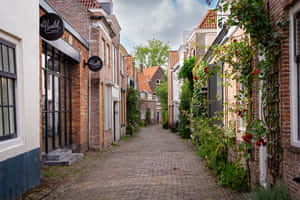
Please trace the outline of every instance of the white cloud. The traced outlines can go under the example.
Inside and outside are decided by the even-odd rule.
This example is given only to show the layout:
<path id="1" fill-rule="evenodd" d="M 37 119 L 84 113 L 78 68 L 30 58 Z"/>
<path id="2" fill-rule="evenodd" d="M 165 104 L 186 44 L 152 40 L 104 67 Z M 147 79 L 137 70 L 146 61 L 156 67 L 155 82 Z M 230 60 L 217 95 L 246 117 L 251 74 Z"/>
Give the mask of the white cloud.
<path id="1" fill-rule="evenodd" d="M 173 0 L 114 0 L 114 11 L 122 28 L 121 35 L 122 40 L 125 44 L 134 44 L 136 45 L 145 43 L 148 40 L 154 37 L 165 42 L 170 42 L 171 48 L 176 49 L 182 42 L 183 31 L 193 30 L 200 22 L 203 16 L 206 14 L 208 7 L 197 0 L 176 0 L 176 4 Z M 130 49 L 131 47 L 126 47 Z"/>

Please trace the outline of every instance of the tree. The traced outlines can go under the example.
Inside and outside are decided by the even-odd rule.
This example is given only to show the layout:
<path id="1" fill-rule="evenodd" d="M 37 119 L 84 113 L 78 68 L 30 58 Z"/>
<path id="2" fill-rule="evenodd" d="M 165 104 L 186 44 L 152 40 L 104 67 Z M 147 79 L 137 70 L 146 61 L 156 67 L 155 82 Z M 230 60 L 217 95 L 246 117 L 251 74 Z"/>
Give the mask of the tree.
<path id="1" fill-rule="evenodd" d="M 163 122 L 165 123 L 162 125 L 167 126 L 168 122 L 168 85 L 166 80 L 160 84 L 155 90 L 156 94 L 159 99 L 162 110 Z"/>
<path id="2" fill-rule="evenodd" d="M 168 59 L 168 54 L 169 46 L 167 43 L 163 43 L 162 41 L 154 39 L 150 40 L 149 39 L 147 45 L 140 45 L 135 47 L 135 60 L 136 60 L 138 64 L 142 64 L 144 67 L 161 66 L 165 65 L 167 63 Z"/>

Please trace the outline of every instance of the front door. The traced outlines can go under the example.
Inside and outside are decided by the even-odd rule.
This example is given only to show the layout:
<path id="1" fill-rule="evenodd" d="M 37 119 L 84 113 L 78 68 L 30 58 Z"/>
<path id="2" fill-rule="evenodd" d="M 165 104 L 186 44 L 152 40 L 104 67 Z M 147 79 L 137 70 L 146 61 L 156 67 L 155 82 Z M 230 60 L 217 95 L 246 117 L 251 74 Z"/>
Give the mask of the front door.
<path id="1" fill-rule="evenodd" d="M 157 112 L 157 123 L 159 123 L 160 119 L 159 112 Z"/>
<path id="2" fill-rule="evenodd" d="M 43 141 L 42 150 L 47 153 L 58 148 L 64 148 L 72 144 L 72 128 L 71 130 L 72 124 L 71 93 L 71 67 L 72 63 L 70 59 L 51 46 L 43 42 L 42 63 L 42 139 Z"/>

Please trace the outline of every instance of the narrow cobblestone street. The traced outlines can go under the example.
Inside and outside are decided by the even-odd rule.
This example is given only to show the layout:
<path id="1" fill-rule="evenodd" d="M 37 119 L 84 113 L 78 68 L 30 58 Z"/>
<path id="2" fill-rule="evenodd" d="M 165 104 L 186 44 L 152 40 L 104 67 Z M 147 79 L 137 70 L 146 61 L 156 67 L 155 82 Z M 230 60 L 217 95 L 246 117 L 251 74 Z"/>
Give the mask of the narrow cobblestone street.
<path id="1" fill-rule="evenodd" d="M 159 126 L 149 126 L 151 127 L 141 129 L 140 133 L 135 137 L 127 141 L 122 141 L 120 147 L 114 147 L 110 155 L 95 162 L 94 169 L 89 169 L 88 175 L 81 178 L 62 192 L 57 198 L 61 200 L 134 200 L 144 200 L 148 199 L 159 200 L 215 200 L 243 199 L 242 194 L 230 192 L 216 184 L 214 178 L 199 157 L 195 155 L 189 142 L 180 140 L 180 138 L 166 130 L 161 129 Z"/>

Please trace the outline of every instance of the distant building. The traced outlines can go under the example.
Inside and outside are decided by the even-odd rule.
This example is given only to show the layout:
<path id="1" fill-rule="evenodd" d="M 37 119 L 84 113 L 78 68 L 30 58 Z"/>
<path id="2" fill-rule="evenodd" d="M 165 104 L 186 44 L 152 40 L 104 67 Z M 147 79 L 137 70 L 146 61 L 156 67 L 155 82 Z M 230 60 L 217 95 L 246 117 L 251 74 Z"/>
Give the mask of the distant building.
<path id="1" fill-rule="evenodd" d="M 147 111 L 150 112 L 150 122 L 147 123 L 158 123 L 162 122 L 162 110 L 160 106 L 160 102 L 156 96 L 155 91 L 156 87 L 160 85 L 161 82 L 165 80 L 165 75 L 163 69 L 159 66 L 152 67 L 143 69 L 141 65 L 140 70 L 137 74 L 137 77 L 138 89 L 141 102 L 140 107 L 140 119 L 144 121 L 146 121 L 146 115 Z"/>

